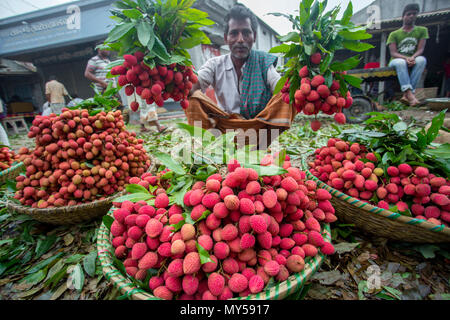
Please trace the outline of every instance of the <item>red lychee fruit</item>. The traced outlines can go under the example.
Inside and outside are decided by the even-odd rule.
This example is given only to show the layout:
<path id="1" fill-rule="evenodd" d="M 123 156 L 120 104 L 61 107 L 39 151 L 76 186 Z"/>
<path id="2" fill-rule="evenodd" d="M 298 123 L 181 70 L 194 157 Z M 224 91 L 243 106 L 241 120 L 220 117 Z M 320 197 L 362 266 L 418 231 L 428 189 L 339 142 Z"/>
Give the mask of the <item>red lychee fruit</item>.
<path id="1" fill-rule="evenodd" d="M 313 54 L 310 59 L 311 63 L 316 64 L 316 65 L 320 64 L 322 57 L 320 53 L 318 52 L 314 54 Z"/>

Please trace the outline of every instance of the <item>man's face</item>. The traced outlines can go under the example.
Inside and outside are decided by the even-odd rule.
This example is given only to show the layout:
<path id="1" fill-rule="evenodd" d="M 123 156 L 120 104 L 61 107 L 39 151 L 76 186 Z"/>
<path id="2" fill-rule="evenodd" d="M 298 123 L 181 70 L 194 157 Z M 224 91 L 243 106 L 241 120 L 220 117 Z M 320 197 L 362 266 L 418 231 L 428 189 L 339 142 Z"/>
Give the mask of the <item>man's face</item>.
<path id="1" fill-rule="evenodd" d="M 414 10 L 405 12 L 403 17 L 403 21 L 405 25 L 411 25 L 415 24 L 415 23 L 417 19 L 418 12 Z"/>
<path id="2" fill-rule="evenodd" d="M 250 54 L 251 49 L 255 41 L 256 35 L 252 29 L 250 19 L 246 18 L 245 20 L 240 20 L 230 19 L 228 23 L 229 23 L 229 29 L 228 33 L 224 37 L 225 41 L 229 46 L 231 54 L 234 58 L 242 60 L 247 58 Z"/>
<path id="3" fill-rule="evenodd" d="M 101 57 L 105 57 L 105 58 L 110 56 L 110 51 L 106 50 L 99 50 L 98 52 Z"/>

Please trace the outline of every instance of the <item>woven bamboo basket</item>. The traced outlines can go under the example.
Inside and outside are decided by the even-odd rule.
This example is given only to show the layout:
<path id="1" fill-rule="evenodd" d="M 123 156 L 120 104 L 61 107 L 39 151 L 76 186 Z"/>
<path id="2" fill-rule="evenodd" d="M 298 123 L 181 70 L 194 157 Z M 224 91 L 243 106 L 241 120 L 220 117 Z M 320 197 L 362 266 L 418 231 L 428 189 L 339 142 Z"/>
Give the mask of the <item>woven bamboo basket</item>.
<path id="1" fill-rule="evenodd" d="M 0 172 L 0 184 L 1 184 L 7 181 L 5 180 L 11 179 L 15 179 L 25 167 L 23 163 L 21 162 L 14 164 L 9 168 Z"/>
<path id="2" fill-rule="evenodd" d="M 446 243 L 450 242 L 450 229 L 442 225 L 437 225 L 427 221 L 401 215 L 372 205 L 350 196 L 335 189 L 321 181 L 310 172 L 306 161 L 313 159 L 310 154 L 307 158 L 303 158 L 302 163 L 308 179 L 314 180 L 320 188 L 328 190 L 332 195 L 331 202 L 335 209 L 336 215 L 340 221 L 353 224 L 358 228 L 368 233 L 389 239 L 394 240 L 416 243 Z"/>
<path id="3" fill-rule="evenodd" d="M 89 221 L 102 216 L 106 214 L 111 207 L 114 199 L 126 193 L 122 191 L 111 196 L 105 199 L 74 206 L 69 206 L 41 209 L 24 206 L 8 200 L 7 206 L 8 210 L 20 214 L 25 214 L 30 216 L 34 219 L 41 222 L 56 225 L 71 225 Z"/>
<path id="4" fill-rule="evenodd" d="M 107 227 L 102 223 L 98 232 L 97 245 L 98 256 L 102 266 L 103 274 L 123 295 L 127 295 L 132 300 L 162 300 L 144 290 L 135 286 L 128 276 L 123 275 L 113 263 L 114 249 L 111 243 L 112 237 Z M 296 292 L 302 288 L 305 283 L 309 280 L 320 267 L 323 262 L 326 258 L 323 254 L 319 253 L 316 257 L 305 260 L 305 267 L 301 272 L 291 276 L 285 281 L 272 287 L 267 290 L 260 293 L 251 295 L 244 297 L 235 298 L 232 300 L 281 300 Z M 330 225 L 326 223 L 323 227 L 323 235 L 325 240 L 329 242 L 331 241 Z M 112 215 L 113 210 L 110 210 L 109 215 Z"/>

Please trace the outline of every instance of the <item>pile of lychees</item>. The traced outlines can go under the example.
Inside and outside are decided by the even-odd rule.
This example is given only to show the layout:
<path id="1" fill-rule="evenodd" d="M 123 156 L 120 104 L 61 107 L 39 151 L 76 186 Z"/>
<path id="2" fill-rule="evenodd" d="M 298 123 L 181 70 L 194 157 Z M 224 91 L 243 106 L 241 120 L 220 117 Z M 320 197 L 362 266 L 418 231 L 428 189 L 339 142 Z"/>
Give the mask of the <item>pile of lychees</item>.
<path id="1" fill-rule="evenodd" d="M 315 159 L 309 163 L 310 172 L 321 180 L 334 188 L 351 196 L 376 205 L 381 208 L 388 210 L 395 205 L 400 213 L 409 210 L 416 218 L 430 221 L 439 225 L 443 224 L 448 226 L 450 221 L 450 180 L 431 174 L 428 168 L 417 166 L 413 167 L 405 163 L 387 168 L 386 172 L 381 168 L 376 168 L 377 158 L 374 153 L 367 152 L 365 147 L 357 143 L 351 143 L 333 138 L 328 141 L 327 146 L 315 150 Z"/>
<path id="2" fill-rule="evenodd" d="M 27 148 L 23 147 L 19 149 L 18 153 L 16 153 L 8 147 L 3 147 L 1 148 L 0 149 L 0 171 L 8 169 L 16 162 L 20 162 L 24 160 L 25 155 L 29 152 Z"/>
<path id="3" fill-rule="evenodd" d="M 28 137 L 35 138 L 36 148 L 22 160 L 26 167 L 26 175 L 21 175 L 16 178 L 17 191 L 14 197 L 24 205 L 40 208 L 57 207 L 80 204 L 102 199 L 124 189 L 130 178 L 144 174 L 150 166 L 151 162 L 143 147 L 143 139 L 136 139 L 136 133 L 126 131 L 121 111 L 102 112 L 91 116 L 87 110 L 75 110 L 63 109 L 62 115 L 37 116 L 33 121 Z"/>
<path id="4" fill-rule="evenodd" d="M 301 79 L 300 87 L 295 91 L 295 101 L 290 101 L 289 91 L 291 83 L 287 81 L 281 92 L 283 93 L 283 100 L 288 104 L 292 103 L 300 114 L 302 112 L 306 115 L 316 115 L 322 112 L 328 115 L 334 115 L 335 122 L 342 124 L 346 124 L 346 117 L 342 112 L 343 108 L 350 108 L 353 103 L 353 99 L 349 90 L 345 98 L 339 91 L 340 87 L 339 81 L 333 80 L 330 87 L 326 86 L 324 76 L 319 74 L 313 77 L 307 65 L 298 72 Z M 320 53 L 316 53 L 311 56 L 311 61 L 312 65 L 320 65 L 322 57 Z M 317 120 L 311 121 L 311 127 L 313 131 L 319 130 L 321 126 L 321 122 Z"/>
<path id="5" fill-rule="evenodd" d="M 148 173 L 143 175 L 140 181 L 133 178 L 133 182 L 145 187 L 158 186 L 154 192 L 156 196 L 154 206 L 148 204 L 144 201 L 133 203 L 129 201 L 113 204 L 118 208 L 113 212 L 114 220 L 111 226 L 112 242 L 116 257 L 122 260 L 128 275 L 140 280 L 145 280 L 150 268 L 158 274 L 151 277 L 148 284 L 154 296 L 164 299 L 197 300 L 223 300 L 255 294 L 262 291 L 272 278 L 277 282 L 285 281 L 289 276 L 303 270 L 307 258 L 316 256 L 320 251 L 324 254 L 334 254 L 334 246 L 324 240 L 321 223 L 330 223 L 337 220 L 330 202 L 331 196 L 325 189 L 318 189 L 314 181 L 305 181 L 305 173 L 291 166 L 288 155 L 284 164 L 287 174 L 260 177 L 255 169 L 242 167 L 236 160 L 229 162 L 227 174 L 213 174 L 204 181 L 198 181 L 185 193 L 182 206 L 169 204 L 169 198 L 165 188 L 159 185 L 160 179 Z M 271 165 L 275 161 L 273 155 L 267 155 L 260 164 Z M 201 262 L 205 251 L 211 260 Z"/>
<path id="6" fill-rule="evenodd" d="M 161 108 L 167 99 L 171 98 L 175 101 L 179 101 L 183 109 L 186 109 L 189 105 L 187 97 L 194 84 L 198 81 L 197 77 L 191 67 L 180 65 L 175 63 L 167 66 L 159 65 L 153 68 L 151 68 L 143 62 L 144 53 L 138 51 L 133 55 L 127 54 L 123 56 L 125 61 L 122 65 L 111 68 L 111 75 L 119 75 L 118 84 L 125 87 L 125 92 L 128 97 L 134 94 L 139 95 L 148 104 L 156 103 Z M 133 111 L 137 111 L 139 107 L 139 103 L 135 101 L 129 106 Z"/>

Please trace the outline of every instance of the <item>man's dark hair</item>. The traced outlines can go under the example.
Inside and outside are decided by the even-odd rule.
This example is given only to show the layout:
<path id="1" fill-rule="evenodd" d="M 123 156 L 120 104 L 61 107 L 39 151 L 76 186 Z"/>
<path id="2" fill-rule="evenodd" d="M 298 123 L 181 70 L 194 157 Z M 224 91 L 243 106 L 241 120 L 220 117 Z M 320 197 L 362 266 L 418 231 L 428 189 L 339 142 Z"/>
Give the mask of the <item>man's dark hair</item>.
<path id="1" fill-rule="evenodd" d="M 405 14 L 409 11 L 418 11 L 416 12 L 420 13 L 420 8 L 419 4 L 413 3 L 414 4 L 410 4 L 406 5 L 403 11 L 402 17 L 406 15 Z"/>
<path id="2" fill-rule="evenodd" d="M 56 80 L 57 80 L 57 77 L 54 75 L 50 75 L 49 77 L 49 81 Z"/>
<path id="3" fill-rule="evenodd" d="M 229 28 L 229 22 L 231 19 L 240 20 L 245 20 L 248 18 L 250 19 L 252 31 L 256 34 L 257 28 L 257 20 L 255 16 L 248 8 L 241 4 L 238 4 L 234 5 L 226 16 L 225 19 L 226 24 L 225 29 L 225 34 L 228 34 Z"/>

